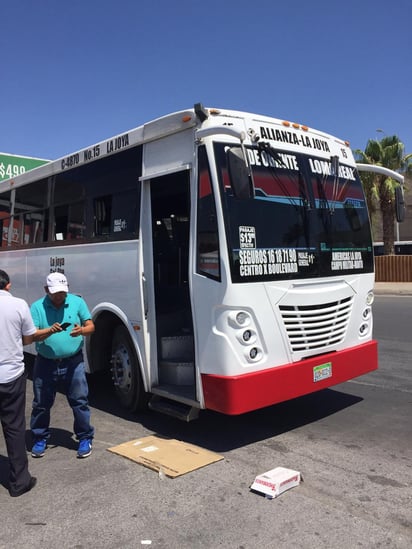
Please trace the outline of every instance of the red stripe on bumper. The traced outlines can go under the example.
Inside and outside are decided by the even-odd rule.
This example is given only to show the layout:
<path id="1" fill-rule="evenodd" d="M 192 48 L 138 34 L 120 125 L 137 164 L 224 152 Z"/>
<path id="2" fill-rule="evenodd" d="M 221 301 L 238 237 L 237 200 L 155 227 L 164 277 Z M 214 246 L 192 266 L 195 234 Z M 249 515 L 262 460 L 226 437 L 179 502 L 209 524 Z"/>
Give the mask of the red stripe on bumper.
<path id="1" fill-rule="evenodd" d="M 331 353 L 262 371 L 230 377 L 226 377 L 212 374 L 201 374 L 206 409 L 214 410 L 229 415 L 237 415 L 288 400 L 326 388 L 349 380 L 377 369 L 378 361 L 377 342 L 373 340 L 365 344 L 343 351 Z M 332 376 L 314 383 L 314 367 L 330 362 L 332 366 Z"/>

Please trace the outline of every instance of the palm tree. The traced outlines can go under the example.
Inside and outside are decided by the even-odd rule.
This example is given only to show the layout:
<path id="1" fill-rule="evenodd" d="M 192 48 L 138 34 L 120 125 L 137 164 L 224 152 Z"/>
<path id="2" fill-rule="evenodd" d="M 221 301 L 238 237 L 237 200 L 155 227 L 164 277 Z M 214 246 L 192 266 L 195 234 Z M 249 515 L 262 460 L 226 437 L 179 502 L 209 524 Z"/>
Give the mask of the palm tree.
<path id="1" fill-rule="evenodd" d="M 394 255 L 395 229 L 395 188 L 400 184 L 393 179 L 381 174 L 363 173 L 361 179 L 363 184 L 371 218 L 376 210 L 376 205 L 379 204 L 382 220 L 384 251 L 385 255 Z M 359 150 L 354 151 L 355 156 L 359 162 L 378 165 L 405 174 L 412 173 L 412 154 L 405 155 L 404 150 L 404 145 L 397 135 L 392 136 L 385 136 L 380 140 L 369 140 L 365 149 L 365 151 Z"/>

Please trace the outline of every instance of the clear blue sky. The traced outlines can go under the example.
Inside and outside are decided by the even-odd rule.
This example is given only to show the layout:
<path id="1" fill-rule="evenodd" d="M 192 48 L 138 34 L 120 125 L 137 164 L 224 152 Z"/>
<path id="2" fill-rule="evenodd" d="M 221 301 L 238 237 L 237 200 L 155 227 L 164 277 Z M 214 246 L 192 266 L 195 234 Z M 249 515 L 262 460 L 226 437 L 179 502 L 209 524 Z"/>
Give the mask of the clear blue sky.
<path id="1" fill-rule="evenodd" d="M 200 102 L 209 107 L 231 108 L 264 114 L 305 124 L 349 140 L 353 149 L 365 147 L 368 139 L 392 134 L 399 135 L 408 153 L 412 152 L 412 8 L 411 0 L 287 0 L 173 0 L 16 0 L 1 2 L 0 152 L 54 159 L 135 127 L 149 120 Z"/>

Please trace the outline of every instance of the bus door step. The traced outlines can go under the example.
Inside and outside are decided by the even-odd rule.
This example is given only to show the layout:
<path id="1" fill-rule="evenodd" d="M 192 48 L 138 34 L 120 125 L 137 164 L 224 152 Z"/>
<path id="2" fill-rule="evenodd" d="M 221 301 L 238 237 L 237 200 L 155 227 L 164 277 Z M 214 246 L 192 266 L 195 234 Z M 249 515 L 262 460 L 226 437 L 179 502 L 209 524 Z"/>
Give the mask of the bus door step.
<path id="1" fill-rule="evenodd" d="M 161 384 L 168 384 L 182 386 L 193 386 L 195 382 L 194 371 L 194 366 L 193 362 L 186 362 L 175 360 L 162 360 L 159 364 L 159 379 Z"/>
<path id="2" fill-rule="evenodd" d="M 188 422 L 197 418 L 199 414 L 199 408 L 196 408 L 190 405 L 168 399 L 158 395 L 153 395 L 148 405 L 150 409 L 176 418 L 184 421 Z"/>
<path id="3" fill-rule="evenodd" d="M 194 353 L 194 349 L 193 336 L 189 334 L 185 335 L 174 335 L 161 337 L 161 358 L 165 360 L 180 358 L 178 359 L 186 362 L 193 361 Z"/>

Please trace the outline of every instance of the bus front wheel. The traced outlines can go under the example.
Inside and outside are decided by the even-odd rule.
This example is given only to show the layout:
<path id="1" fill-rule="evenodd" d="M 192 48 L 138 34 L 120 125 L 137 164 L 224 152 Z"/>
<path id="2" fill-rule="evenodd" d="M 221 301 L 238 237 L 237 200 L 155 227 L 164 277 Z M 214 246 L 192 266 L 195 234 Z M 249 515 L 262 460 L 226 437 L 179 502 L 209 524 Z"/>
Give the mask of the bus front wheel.
<path id="1" fill-rule="evenodd" d="M 134 411 L 138 409 L 143 409 L 147 403 L 147 394 L 144 390 L 139 364 L 130 336 L 127 330 L 124 326 L 118 326 L 114 332 L 112 343 L 112 353 L 111 368 L 113 381 L 116 395 L 121 405 L 129 411 Z"/>

